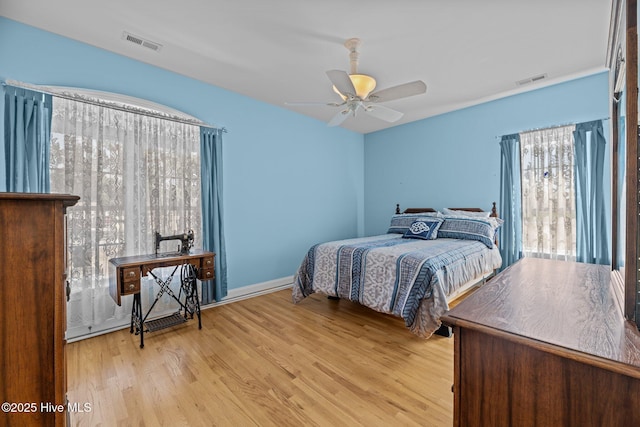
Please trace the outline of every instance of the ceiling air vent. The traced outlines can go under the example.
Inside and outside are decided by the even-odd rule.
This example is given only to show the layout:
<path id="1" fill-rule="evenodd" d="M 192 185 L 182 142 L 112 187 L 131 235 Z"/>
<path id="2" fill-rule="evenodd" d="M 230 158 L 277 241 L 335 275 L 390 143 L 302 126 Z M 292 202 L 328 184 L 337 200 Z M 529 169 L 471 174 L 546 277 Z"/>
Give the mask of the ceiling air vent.
<path id="1" fill-rule="evenodd" d="M 520 86 L 528 84 L 537 82 L 544 79 L 548 77 L 549 76 L 545 73 L 543 74 L 542 74 L 527 78 L 516 82 L 517 85 Z"/>
<path id="2" fill-rule="evenodd" d="M 151 41 L 124 31 L 122 37 L 125 40 L 132 43 L 149 49 L 157 52 L 157 51 L 161 50 L 162 46 L 161 44 L 157 43 Z"/>

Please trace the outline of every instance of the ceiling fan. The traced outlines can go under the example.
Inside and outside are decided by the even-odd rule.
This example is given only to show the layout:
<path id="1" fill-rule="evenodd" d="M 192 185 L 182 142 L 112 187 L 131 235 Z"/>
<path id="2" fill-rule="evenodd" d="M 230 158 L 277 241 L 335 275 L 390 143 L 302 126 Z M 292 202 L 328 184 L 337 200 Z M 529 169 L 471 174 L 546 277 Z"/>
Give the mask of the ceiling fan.
<path id="1" fill-rule="evenodd" d="M 337 126 L 344 122 L 350 115 L 355 116 L 360 109 L 373 117 L 389 122 L 395 122 L 402 117 L 403 113 L 379 104 L 385 102 L 426 93 L 426 85 L 423 81 L 419 80 L 395 86 L 374 92 L 376 82 L 374 78 L 365 74 L 359 74 L 357 70 L 359 55 L 358 48 L 362 41 L 357 38 L 350 38 L 343 45 L 349 50 L 350 66 L 350 75 L 341 70 L 331 70 L 326 72 L 329 79 L 333 84 L 333 90 L 342 98 L 342 102 L 316 103 L 285 103 L 292 106 L 317 105 L 324 105 L 341 108 L 328 123 L 328 126 Z"/>

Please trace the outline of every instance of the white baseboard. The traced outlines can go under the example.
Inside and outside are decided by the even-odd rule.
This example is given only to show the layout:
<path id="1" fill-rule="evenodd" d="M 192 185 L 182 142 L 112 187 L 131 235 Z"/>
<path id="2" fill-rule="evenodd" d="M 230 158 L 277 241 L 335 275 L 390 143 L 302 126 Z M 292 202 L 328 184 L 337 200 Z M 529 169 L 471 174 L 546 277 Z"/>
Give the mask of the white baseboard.
<path id="1" fill-rule="evenodd" d="M 294 277 L 292 276 L 276 279 L 252 285 L 245 286 L 237 289 L 229 290 L 227 296 L 220 301 L 208 304 L 201 307 L 202 310 L 238 301 L 274 292 L 292 287 Z"/>
<path id="2" fill-rule="evenodd" d="M 216 302 L 204 305 L 200 308 L 203 310 L 263 295 L 292 287 L 293 283 L 293 276 L 289 276 L 235 289 L 229 290 L 227 295 L 223 300 Z M 116 331 L 131 327 L 129 317 L 124 324 L 105 329 L 95 332 L 67 339 L 67 342 L 70 343 Z M 154 317 L 161 316 L 169 313 L 154 313 Z"/>

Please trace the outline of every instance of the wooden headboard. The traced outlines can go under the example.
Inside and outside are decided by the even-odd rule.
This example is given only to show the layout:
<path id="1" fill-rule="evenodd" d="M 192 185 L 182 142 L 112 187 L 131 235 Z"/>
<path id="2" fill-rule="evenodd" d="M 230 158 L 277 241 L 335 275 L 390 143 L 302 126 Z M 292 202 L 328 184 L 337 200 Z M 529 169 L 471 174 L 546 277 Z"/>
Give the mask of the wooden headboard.
<path id="1" fill-rule="evenodd" d="M 396 214 L 405 213 L 405 214 L 418 213 L 424 213 L 429 212 L 433 213 L 438 212 L 434 209 L 430 208 L 408 208 L 406 209 L 402 212 L 400 212 L 400 208 L 398 203 L 396 206 Z"/>
<path id="2" fill-rule="evenodd" d="M 396 214 L 406 213 L 407 214 L 414 213 L 433 212 L 437 212 L 434 208 L 408 208 L 403 211 L 400 210 L 400 205 L 396 203 Z M 454 210 L 472 212 L 484 212 L 484 210 L 480 208 L 448 208 Z M 489 216 L 498 218 L 498 214 L 496 206 L 496 202 L 493 202 L 491 212 Z"/>

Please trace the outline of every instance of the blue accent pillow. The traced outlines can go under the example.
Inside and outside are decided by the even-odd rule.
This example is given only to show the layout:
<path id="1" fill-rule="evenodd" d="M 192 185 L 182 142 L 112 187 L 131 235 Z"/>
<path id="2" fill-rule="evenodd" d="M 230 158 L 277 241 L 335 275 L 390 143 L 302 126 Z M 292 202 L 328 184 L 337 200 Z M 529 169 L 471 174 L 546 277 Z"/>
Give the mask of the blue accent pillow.
<path id="1" fill-rule="evenodd" d="M 494 247 L 494 238 L 497 230 L 503 221 L 493 218 L 489 219 L 454 217 L 445 217 L 444 221 L 441 226 L 438 232 L 438 238 L 448 238 L 474 240 L 482 242 L 490 249 Z"/>
<path id="2" fill-rule="evenodd" d="M 435 212 L 431 213 L 429 212 L 427 213 L 403 214 L 398 214 L 394 215 L 391 219 L 390 226 L 387 233 L 397 233 L 404 234 L 415 220 L 422 219 L 430 220 L 435 219 L 441 216 L 440 212 Z"/>
<path id="3" fill-rule="evenodd" d="M 416 220 L 412 223 L 404 234 L 402 238 L 413 238 L 418 239 L 431 240 L 436 239 L 438 234 L 438 230 L 442 224 L 443 220 L 439 218 L 423 218 Z"/>

